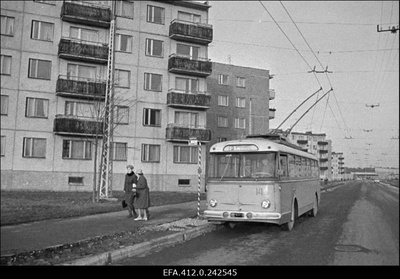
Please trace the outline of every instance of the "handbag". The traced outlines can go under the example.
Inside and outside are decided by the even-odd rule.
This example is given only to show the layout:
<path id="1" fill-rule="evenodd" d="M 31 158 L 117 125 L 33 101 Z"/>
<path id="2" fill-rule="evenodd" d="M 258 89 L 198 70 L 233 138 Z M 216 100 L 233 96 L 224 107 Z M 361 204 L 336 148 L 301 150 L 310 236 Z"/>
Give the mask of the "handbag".
<path id="1" fill-rule="evenodd" d="M 127 206 L 127 204 L 125 200 L 122 200 L 122 208 L 126 208 Z"/>

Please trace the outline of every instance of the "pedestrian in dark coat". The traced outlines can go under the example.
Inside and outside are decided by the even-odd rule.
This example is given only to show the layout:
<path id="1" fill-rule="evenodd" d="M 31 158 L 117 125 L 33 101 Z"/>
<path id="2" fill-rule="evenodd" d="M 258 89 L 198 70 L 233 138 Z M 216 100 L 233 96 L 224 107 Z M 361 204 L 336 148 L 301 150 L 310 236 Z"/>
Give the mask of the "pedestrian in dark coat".
<path id="1" fill-rule="evenodd" d="M 138 217 L 134 219 L 137 220 L 148 220 L 147 215 L 147 210 L 150 206 L 150 201 L 149 188 L 147 182 L 147 180 L 143 174 L 142 170 L 138 169 L 137 173 L 138 175 L 137 188 L 137 194 L 135 198 L 134 206 L 138 209 Z"/>
<path id="2" fill-rule="evenodd" d="M 134 167 L 132 165 L 128 165 L 127 168 L 127 173 L 125 176 L 124 189 L 125 195 L 124 193 L 124 198 L 127 205 L 127 209 L 129 214 L 127 217 L 129 218 L 137 216 L 134 205 L 134 200 L 136 193 L 136 191 L 137 177 L 133 171 Z"/>

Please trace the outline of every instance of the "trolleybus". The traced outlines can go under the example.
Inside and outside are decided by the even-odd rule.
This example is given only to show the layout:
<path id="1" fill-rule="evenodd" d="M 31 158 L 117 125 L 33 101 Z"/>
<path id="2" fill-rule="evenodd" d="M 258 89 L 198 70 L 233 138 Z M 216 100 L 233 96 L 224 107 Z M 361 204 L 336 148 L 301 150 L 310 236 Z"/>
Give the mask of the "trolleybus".
<path id="1" fill-rule="evenodd" d="M 204 217 L 210 222 L 226 223 L 232 227 L 238 222 L 261 222 L 278 224 L 288 231 L 293 229 L 296 218 L 306 213 L 312 216 L 316 216 L 321 198 L 320 189 L 319 169 L 317 157 L 286 141 L 283 136 L 271 135 L 251 135 L 244 139 L 227 141 L 214 144 L 210 149 L 209 172 L 207 182 L 207 208 L 204 212 Z"/>

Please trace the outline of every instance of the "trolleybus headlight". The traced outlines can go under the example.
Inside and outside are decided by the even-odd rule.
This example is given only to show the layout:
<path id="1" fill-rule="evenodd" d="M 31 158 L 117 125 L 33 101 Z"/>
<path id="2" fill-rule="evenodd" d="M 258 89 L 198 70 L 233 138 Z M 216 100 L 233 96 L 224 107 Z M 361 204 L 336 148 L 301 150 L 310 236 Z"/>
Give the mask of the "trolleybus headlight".
<path id="1" fill-rule="evenodd" d="M 217 201 L 215 199 L 211 199 L 209 202 L 209 203 L 211 207 L 215 207 L 217 205 Z"/>
<path id="2" fill-rule="evenodd" d="M 261 204 L 261 207 L 265 209 L 269 208 L 271 203 L 269 200 L 263 200 Z"/>

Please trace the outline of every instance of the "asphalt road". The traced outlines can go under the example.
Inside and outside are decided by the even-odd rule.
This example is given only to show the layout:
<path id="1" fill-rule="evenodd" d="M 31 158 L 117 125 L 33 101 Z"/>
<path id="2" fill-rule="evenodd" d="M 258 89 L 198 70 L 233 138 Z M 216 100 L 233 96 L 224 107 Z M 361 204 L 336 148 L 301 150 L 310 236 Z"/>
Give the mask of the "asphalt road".
<path id="1" fill-rule="evenodd" d="M 113 265 L 157 265 L 170 266 L 191 265 L 195 266 L 252 265 L 262 266 L 271 265 L 399 265 L 399 188 L 379 183 L 359 181 L 351 181 L 343 185 L 323 191 L 318 215 L 314 218 L 303 216 L 296 220 L 295 228 L 290 232 L 282 231 L 278 225 L 247 223 L 239 224 L 233 229 L 222 227 L 217 230 L 186 242 L 142 257 L 128 258 Z"/>

